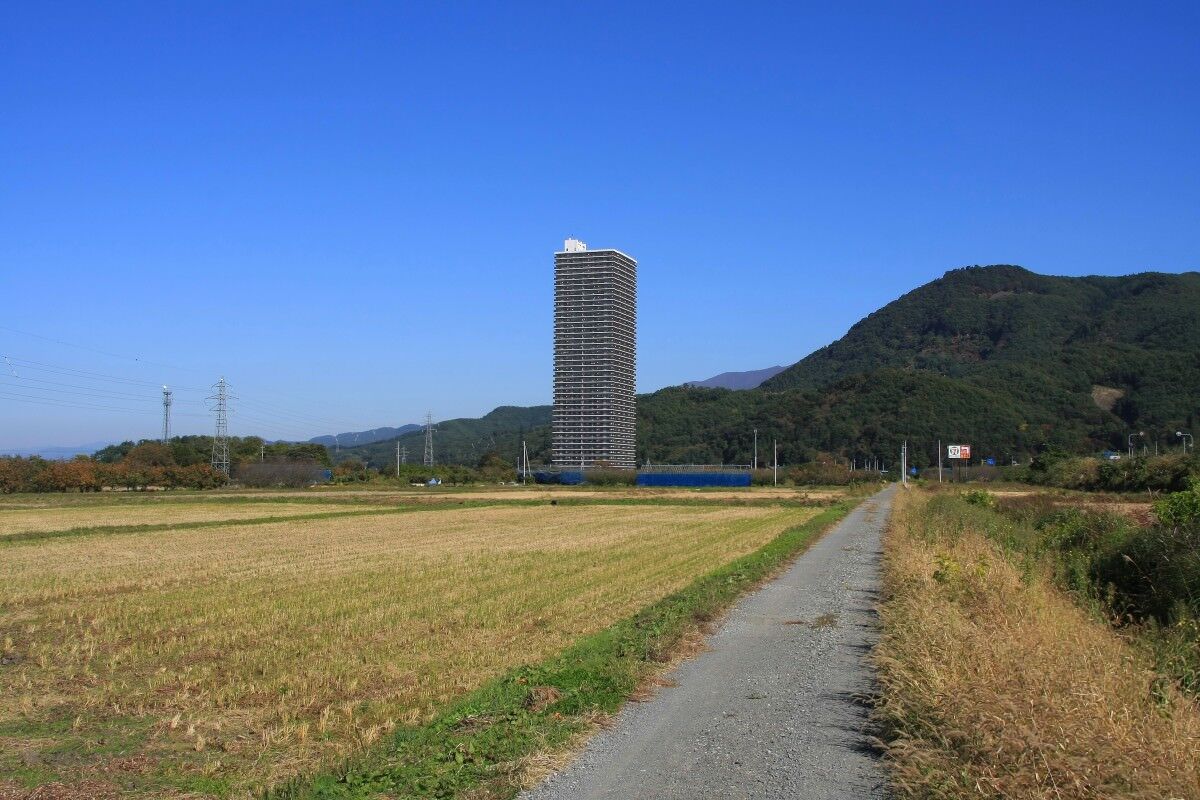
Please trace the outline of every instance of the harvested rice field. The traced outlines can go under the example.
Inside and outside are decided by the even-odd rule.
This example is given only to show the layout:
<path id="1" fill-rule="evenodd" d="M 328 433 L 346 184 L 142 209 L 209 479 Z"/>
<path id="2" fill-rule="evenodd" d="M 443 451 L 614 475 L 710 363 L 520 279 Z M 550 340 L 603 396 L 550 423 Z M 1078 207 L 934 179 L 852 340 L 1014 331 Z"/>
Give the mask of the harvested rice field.
<path id="1" fill-rule="evenodd" d="M 440 707 L 517 665 L 536 662 L 662 598 L 710 570 L 755 550 L 818 512 L 816 508 L 784 507 L 769 502 L 761 505 L 497 505 L 132 532 L 103 532 L 12 542 L 0 547 L 4 578 L 0 599 L 0 797 L 49 796 L 242 797 L 362 751 L 397 726 L 427 722 Z M 115 509 L 107 524 L 145 524 L 141 508 Z M 246 509 L 246 505 L 222 505 L 213 514 Z"/>
<path id="2" fill-rule="evenodd" d="M 358 510 L 367 508 L 337 503 L 287 502 L 252 502 L 226 503 L 176 502 L 158 504 L 77 506 L 61 508 L 0 508 L 0 539 L 6 536 L 102 527 L 152 525 L 179 525 L 307 515 L 317 515 Z"/>

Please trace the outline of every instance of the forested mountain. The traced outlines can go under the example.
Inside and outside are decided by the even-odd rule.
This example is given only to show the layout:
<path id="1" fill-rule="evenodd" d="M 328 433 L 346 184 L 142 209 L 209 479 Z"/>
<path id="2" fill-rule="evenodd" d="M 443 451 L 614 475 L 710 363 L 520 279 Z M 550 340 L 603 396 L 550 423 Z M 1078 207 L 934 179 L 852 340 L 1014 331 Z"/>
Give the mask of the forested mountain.
<path id="1" fill-rule="evenodd" d="M 891 303 L 856 324 L 843 338 L 817 351 L 752 391 L 729 396 L 683 396 L 671 389 L 640 400 L 645 455 L 660 460 L 746 452 L 747 426 L 784 441 L 793 459 L 821 450 L 847 456 L 894 453 L 904 437 L 915 443 L 914 463 L 935 459 L 936 439 L 971 442 L 979 453 L 1003 459 L 1024 457 L 1044 441 L 1079 453 L 1109 447 L 1123 451 L 1128 433 L 1144 431 L 1147 444 L 1178 445 L 1174 430 L 1200 424 L 1200 273 L 1071 278 L 1040 276 L 1014 265 L 957 269 Z M 700 432 L 695 427 L 710 417 L 716 427 Z"/>
<path id="2" fill-rule="evenodd" d="M 1138 376 L 1146 376 L 1156 385 L 1158 368 L 1145 365 L 1145 359 L 1169 362 L 1157 366 L 1193 366 L 1200 349 L 1200 273 L 1169 274 L 1149 273 L 1119 277 L 1046 277 L 1012 265 L 956 269 L 887 305 L 854 325 L 844 337 L 821 349 L 766 382 L 764 389 L 822 388 L 844 378 L 886 367 L 961 377 L 1001 374 L 1008 368 L 1025 377 L 1027 368 L 1040 377 L 1090 393 L 1092 384 L 1112 387 L 1126 393 L 1127 400 L 1148 405 L 1167 414 L 1184 400 L 1176 390 L 1167 398 L 1143 391 Z"/>
<path id="3" fill-rule="evenodd" d="M 891 462 L 903 439 L 910 440 L 912 462 L 918 466 L 936 461 L 936 441 L 972 443 L 977 455 L 1022 459 L 1046 442 L 1075 453 L 1124 448 L 1131 431 L 1150 447 L 1179 446 L 1174 431 L 1200 428 L 1200 273 L 1148 273 L 1119 277 L 1050 277 L 1010 265 L 956 269 L 887 305 L 854 325 L 843 338 L 817 351 L 755 388 L 742 391 L 677 386 L 639 397 L 638 458 L 658 463 L 749 463 L 757 427 L 760 463 L 769 459 L 773 440 L 779 440 L 781 461 L 792 463 L 827 453 L 854 459 L 876 454 Z M 515 458 L 522 432 L 529 441 L 531 459 L 548 459 L 550 407 L 499 409 L 481 420 L 456 420 L 441 425 L 439 460 L 471 463 L 493 446 L 506 458 Z M 403 437 L 412 459 L 421 457 L 420 432 Z M 394 459 L 394 444 L 380 444 L 380 460 Z"/>

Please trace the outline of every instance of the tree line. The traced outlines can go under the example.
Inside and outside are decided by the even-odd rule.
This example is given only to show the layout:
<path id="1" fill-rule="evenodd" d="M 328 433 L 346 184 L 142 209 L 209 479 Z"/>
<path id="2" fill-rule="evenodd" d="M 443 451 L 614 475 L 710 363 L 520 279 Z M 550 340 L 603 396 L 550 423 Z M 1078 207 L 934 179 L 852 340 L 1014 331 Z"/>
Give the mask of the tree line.
<path id="1" fill-rule="evenodd" d="M 222 472 L 211 467 L 213 438 L 208 436 L 181 436 L 164 443 L 154 440 L 128 441 L 102 449 L 92 456 L 80 456 L 68 461 L 49 460 L 38 457 L 0 457 L 0 493 L 33 492 L 101 491 L 105 489 L 187 488 L 194 489 L 210 489 L 226 485 L 230 479 Z M 258 437 L 231 437 L 230 442 L 231 469 L 235 478 L 243 467 L 251 465 L 279 465 L 291 480 L 293 473 L 303 472 L 307 484 L 316 468 L 329 466 L 329 457 L 324 447 L 318 444 L 269 443 Z"/>

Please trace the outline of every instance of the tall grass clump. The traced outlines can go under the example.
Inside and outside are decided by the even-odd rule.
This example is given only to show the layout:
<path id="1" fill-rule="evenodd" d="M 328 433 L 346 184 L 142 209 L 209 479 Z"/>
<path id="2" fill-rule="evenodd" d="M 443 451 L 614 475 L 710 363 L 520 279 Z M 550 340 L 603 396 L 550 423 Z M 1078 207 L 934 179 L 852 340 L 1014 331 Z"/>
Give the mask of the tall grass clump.
<path id="1" fill-rule="evenodd" d="M 1076 599 L 1108 618 L 1154 654 L 1162 672 L 1191 693 L 1200 693 L 1200 553 L 1200 482 L 1194 482 L 1190 489 L 1161 497 L 1154 505 L 1154 519 L 1142 525 L 1124 515 L 1094 507 L 1056 504 L 1037 497 L 1005 498 L 996 505 L 1021 535 L 1008 537 L 1005 543 L 1041 564 L 1053 574 L 1059 586 L 1070 591 Z"/>
<path id="2" fill-rule="evenodd" d="M 1053 574 L 1023 555 L 1038 547 L 1038 532 L 1026 524 L 955 496 L 914 493 L 900 500 L 887 537 L 882 638 L 875 655 L 881 690 L 877 709 L 897 795 L 915 798 L 1200 798 L 1200 715 L 1195 704 L 1156 672 L 1150 659 L 1055 586 Z"/>

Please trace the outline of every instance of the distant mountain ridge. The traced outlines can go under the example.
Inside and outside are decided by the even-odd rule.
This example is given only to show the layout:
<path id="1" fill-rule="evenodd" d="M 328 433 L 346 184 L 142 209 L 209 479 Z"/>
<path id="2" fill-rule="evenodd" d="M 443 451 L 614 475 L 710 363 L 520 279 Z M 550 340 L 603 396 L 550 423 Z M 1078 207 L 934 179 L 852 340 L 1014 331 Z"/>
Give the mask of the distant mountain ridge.
<path id="1" fill-rule="evenodd" d="M 549 448 L 549 430 L 552 406 L 545 405 L 529 407 L 500 406 L 480 418 L 459 418 L 435 422 L 433 437 L 435 464 L 477 464 L 484 455 L 494 451 L 515 462 L 522 440 L 526 441 L 532 456 Z M 386 440 L 357 446 L 342 439 L 339 458 L 358 458 L 373 466 L 391 465 L 395 463 L 397 444 L 408 463 L 422 463 L 424 452 L 424 427 L 417 425 L 410 430 Z"/>
<path id="2" fill-rule="evenodd" d="M 721 388 L 733 390 L 743 390 L 755 388 L 786 369 L 784 366 L 775 366 L 762 369 L 743 371 L 724 372 L 702 381 L 691 382 L 684 384 L 685 386 L 705 388 Z"/>
<path id="3" fill-rule="evenodd" d="M 89 455 L 115 443 L 107 441 L 102 441 L 82 445 L 74 447 L 70 446 L 49 446 L 26 448 L 17 448 L 1 451 L 0 454 L 30 457 L 35 456 L 48 460 L 68 460 L 80 455 Z"/>
<path id="4" fill-rule="evenodd" d="M 364 445 L 390 440 L 421 428 L 420 424 L 407 424 L 399 427 L 381 427 L 367 431 L 355 432 L 345 432 L 334 435 L 324 435 L 315 437 L 308 440 L 309 443 L 321 444 L 330 447 L 340 447 Z"/>

